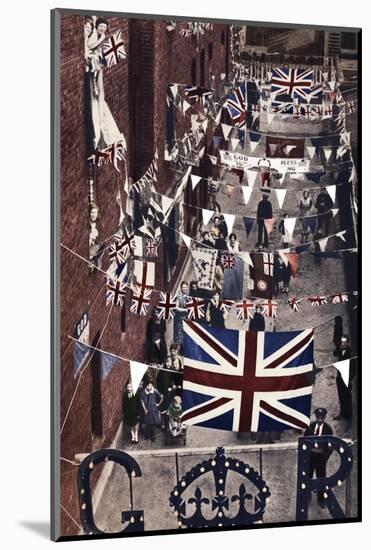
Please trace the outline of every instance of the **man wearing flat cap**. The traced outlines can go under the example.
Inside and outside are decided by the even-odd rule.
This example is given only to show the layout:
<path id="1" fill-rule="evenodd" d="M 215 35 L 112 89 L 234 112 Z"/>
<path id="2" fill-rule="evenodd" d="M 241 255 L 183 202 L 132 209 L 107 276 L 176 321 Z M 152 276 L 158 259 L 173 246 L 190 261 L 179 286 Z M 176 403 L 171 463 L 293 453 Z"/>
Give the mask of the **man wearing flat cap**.
<path id="1" fill-rule="evenodd" d="M 309 476 L 311 480 L 316 473 L 316 479 L 326 477 L 326 465 L 332 451 L 327 447 L 322 449 L 319 445 L 318 448 L 312 448 L 310 453 Z M 326 408 L 321 407 L 314 410 L 314 414 L 316 418 L 316 421 L 311 423 L 305 432 L 304 436 L 319 436 L 332 435 L 333 433 L 331 426 L 324 421 L 328 412 Z M 323 491 L 320 491 L 317 496 L 319 505 L 321 508 L 325 507 Z"/>

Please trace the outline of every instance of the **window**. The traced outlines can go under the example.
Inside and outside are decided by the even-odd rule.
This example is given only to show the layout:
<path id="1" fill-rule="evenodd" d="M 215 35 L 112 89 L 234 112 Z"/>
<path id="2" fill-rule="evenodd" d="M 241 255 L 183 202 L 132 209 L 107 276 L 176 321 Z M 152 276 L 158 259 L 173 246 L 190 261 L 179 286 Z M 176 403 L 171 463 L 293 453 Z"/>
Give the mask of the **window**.
<path id="1" fill-rule="evenodd" d="M 205 51 L 206 50 L 202 49 L 200 55 L 200 84 L 201 86 L 205 86 Z"/>
<path id="2" fill-rule="evenodd" d="M 192 85 L 196 86 L 197 84 L 197 70 L 196 59 L 195 57 L 192 61 L 191 68 L 191 77 Z"/>
<path id="3" fill-rule="evenodd" d="M 213 44 L 211 41 L 208 45 L 208 58 L 209 62 L 212 60 L 213 56 Z"/>

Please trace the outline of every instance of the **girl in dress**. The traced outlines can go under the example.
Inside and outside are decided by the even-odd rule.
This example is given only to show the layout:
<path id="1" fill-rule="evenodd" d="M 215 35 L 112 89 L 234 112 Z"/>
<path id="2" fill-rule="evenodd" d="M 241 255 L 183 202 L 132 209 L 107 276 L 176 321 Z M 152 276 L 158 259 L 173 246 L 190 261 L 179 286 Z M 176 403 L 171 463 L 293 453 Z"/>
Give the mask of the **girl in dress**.
<path id="1" fill-rule="evenodd" d="M 138 444 L 139 425 L 140 413 L 141 409 L 140 400 L 138 394 L 133 394 L 133 387 L 131 382 L 128 382 L 123 396 L 123 423 L 130 428 L 131 436 L 131 443 Z"/>
<path id="2" fill-rule="evenodd" d="M 183 320 L 186 320 L 188 317 L 188 311 L 185 307 L 188 300 L 189 292 L 189 287 L 187 282 L 183 281 L 181 284 L 180 291 L 177 296 L 177 308 L 175 309 L 173 325 L 173 341 L 178 344 L 181 349 L 183 337 Z"/>
<path id="3" fill-rule="evenodd" d="M 140 396 L 143 414 L 142 417 L 144 428 L 145 437 L 149 438 L 150 436 L 152 443 L 155 439 L 155 427 L 160 425 L 161 421 L 160 412 L 160 408 L 163 398 L 162 394 L 155 388 L 151 380 L 147 379 L 144 384 L 144 387 L 141 392 Z"/>
<path id="4" fill-rule="evenodd" d="M 228 246 L 228 250 L 232 252 L 239 252 L 241 251 L 241 247 L 239 242 L 235 233 L 231 233 L 229 237 Z"/>

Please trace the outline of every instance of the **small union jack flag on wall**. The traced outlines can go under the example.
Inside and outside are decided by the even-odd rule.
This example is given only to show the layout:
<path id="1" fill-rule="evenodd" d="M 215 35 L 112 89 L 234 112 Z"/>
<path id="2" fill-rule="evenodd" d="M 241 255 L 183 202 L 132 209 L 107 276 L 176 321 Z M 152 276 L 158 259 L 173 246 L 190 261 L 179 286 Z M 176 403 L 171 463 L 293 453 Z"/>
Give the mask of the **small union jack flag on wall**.
<path id="1" fill-rule="evenodd" d="M 123 282 L 118 279 L 114 279 L 108 278 L 107 280 L 106 301 L 106 305 L 112 303 L 121 307 L 124 307 L 127 283 Z"/>
<path id="2" fill-rule="evenodd" d="M 348 294 L 344 293 L 338 293 L 340 294 L 335 294 L 331 296 L 331 299 L 333 304 L 337 304 L 347 302 L 349 301 Z"/>
<path id="3" fill-rule="evenodd" d="M 262 303 L 262 312 L 263 316 L 269 317 L 272 318 L 277 318 L 278 306 L 277 302 L 270 300 L 268 300 Z"/>
<path id="4" fill-rule="evenodd" d="M 136 285 L 133 290 L 132 303 L 131 301 L 130 311 L 135 314 L 143 316 L 147 314 L 149 308 L 152 290 L 144 287 Z"/>
<path id="5" fill-rule="evenodd" d="M 255 306 L 254 302 L 250 302 L 246 300 L 243 300 L 237 303 L 236 304 L 236 312 L 238 319 L 243 320 L 252 319 L 254 315 L 255 307 Z"/>
<path id="6" fill-rule="evenodd" d="M 156 314 L 158 318 L 167 320 L 169 319 L 173 319 L 175 311 L 177 304 L 176 296 L 174 296 L 170 293 L 166 293 L 161 291 L 160 294 L 160 298 L 156 310 Z"/>
<path id="7" fill-rule="evenodd" d="M 222 254 L 220 259 L 222 267 L 225 269 L 233 269 L 235 265 L 235 259 L 233 254 L 223 253 L 225 254 Z"/>
<path id="8" fill-rule="evenodd" d="M 188 301 L 187 301 L 185 306 L 188 311 L 188 318 L 191 319 L 198 320 L 204 317 L 205 315 L 205 310 L 204 312 L 205 305 L 205 301 L 202 299 L 197 298 L 193 297 L 189 297 Z"/>
<path id="9" fill-rule="evenodd" d="M 117 31 L 104 43 L 102 48 L 103 56 L 108 67 L 111 67 L 117 64 L 121 60 L 126 58 L 126 53 L 122 36 L 121 31 Z"/>
<path id="10" fill-rule="evenodd" d="M 234 302 L 232 300 L 220 299 L 213 298 L 211 301 L 212 303 L 216 308 L 224 313 L 228 314 Z"/>
<path id="11" fill-rule="evenodd" d="M 89 156 L 87 160 L 88 162 L 97 166 L 102 166 L 103 164 L 107 164 L 109 161 L 107 152 L 104 150 L 95 149 L 95 150 L 91 156 Z"/>
<path id="12" fill-rule="evenodd" d="M 308 299 L 313 307 L 317 307 L 321 305 L 327 304 L 327 297 L 325 296 L 312 296 L 314 297 L 309 297 Z"/>
<path id="13" fill-rule="evenodd" d="M 117 264 L 121 264 L 125 262 L 126 258 L 130 255 L 134 253 L 135 243 L 134 234 L 130 235 L 130 236 L 126 235 L 126 237 L 122 238 L 116 235 L 114 238 L 116 240 L 109 246 L 109 256 L 111 260 L 115 260 Z"/>
<path id="14" fill-rule="evenodd" d="M 298 312 L 299 310 L 299 305 L 301 301 L 302 300 L 295 297 L 289 300 L 288 299 L 288 303 L 290 307 L 293 311 Z"/>
<path id="15" fill-rule="evenodd" d="M 155 240 L 153 239 L 148 238 L 147 240 L 146 238 L 145 249 L 145 256 L 148 258 L 154 258 L 158 256 L 157 244 Z"/>

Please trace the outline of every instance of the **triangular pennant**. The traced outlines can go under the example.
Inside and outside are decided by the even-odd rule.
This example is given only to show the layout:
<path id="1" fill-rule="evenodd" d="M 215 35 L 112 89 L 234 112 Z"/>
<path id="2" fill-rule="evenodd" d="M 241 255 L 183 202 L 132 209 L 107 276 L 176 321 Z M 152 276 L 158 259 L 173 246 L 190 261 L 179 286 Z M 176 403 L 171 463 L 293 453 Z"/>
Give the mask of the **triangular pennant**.
<path id="1" fill-rule="evenodd" d="M 219 125 L 220 123 L 223 107 L 222 107 L 217 114 L 215 118 L 215 121 L 216 125 Z"/>
<path id="2" fill-rule="evenodd" d="M 217 158 L 216 156 L 208 155 L 209 158 L 212 164 L 215 165 L 217 164 Z"/>
<path id="3" fill-rule="evenodd" d="M 176 84 L 174 84 L 170 86 L 170 89 L 174 99 L 175 99 L 178 93 L 178 85 Z"/>
<path id="4" fill-rule="evenodd" d="M 182 107 L 182 111 L 184 115 L 191 106 L 191 104 L 185 100 L 183 100 Z"/>
<path id="5" fill-rule="evenodd" d="M 278 146 L 278 144 L 271 143 L 270 145 L 269 143 L 270 155 L 271 156 L 273 157 L 275 153 Z"/>
<path id="6" fill-rule="evenodd" d="M 148 365 L 138 362 L 134 361 L 130 361 L 130 375 L 131 381 L 133 388 L 133 392 L 135 395 L 141 383 L 142 379 L 148 368 Z"/>
<path id="7" fill-rule="evenodd" d="M 254 152 L 259 143 L 259 141 L 252 141 L 250 138 L 250 144 L 251 152 Z"/>
<path id="8" fill-rule="evenodd" d="M 346 242 L 345 236 L 344 236 L 347 230 L 343 230 L 339 232 L 336 235 L 336 237 L 340 238 L 343 242 Z"/>
<path id="9" fill-rule="evenodd" d="M 207 131 L 208 121 L 207 117 L 201 124 L 202 128 L 204 131 L 205 132 Z"/>
<path id="10" fill-rule="evenodd" d="M 233 128 L 232 126 L 222 123 L 221 125 L 223 133 L 224 139 L 227 140 Z"/>
<path id="11" fill-rule="evenodd" d="M 201 176 L 199 176 L 191 174 L 191 178 L 192 190 L 194 190 L 201 179 L 202 179 Z"/>
<path id="12" fill-rule="evenodd" d="M 279 204 L 279 208 L 282 209 L 286 193 L 286 189 L 275 189 L 276 194 L 278 203 Z"/>
<path id="13" fill-rule="evenodd" d="M 257 175 L 257 171 L 251 170 L 247 170 L 247 172 L 246 173 L 249 187 L 253 188 L 254 186 Z"/>
<path id="14" fill-rule="evenodd" d="M 240 140 L 237 138 L 231 138 L 230 140 L 232 148 L 232 151 L 235 151 L 236 148 L 239 143 Z"/>
<path id="15" fill-rule="evenodd" d="M 297 253 L 293 253 L 291 252 L 287 254 L 287 258 L 291 268 L 291 272 L 293 277 L 295 278 L 297 274 L 298 270 L 299 256 Z"/>
<path id="16" fill-rule="evenodd" d="M 171 198 L 166 196 L 167 195 L 161 195 L 161 205 L 163 214 L 165 218 L 166 219 L 174 203 L 174 199 Z"/>
<path id="17" fill-rule="evenodd" d="M 243 217 L 243 221 L 244 223 L 247 236 L 247 238 L 248 238 L 252 228 L 254 224 L 254 219 L 252 218 Z"/>
<path id="18" fill-rule="evenodd" d="M 242 260 L 249 265 L 254 268 L 254 265 L 249 252 L 245 251 L 246 252 L 240 252 L 236 254 L 240 257 L 241 257 Z"/>
<path id="19" fill-rule="evenodd" d="M 286 267 L 287 267 L 289 262 L 288 257 L 288 253 L 290 252 L 290 248 L 288 248 L 284 249 L 278 250 L 278 253 L 281 258 L 283 261 Z"/>
<path id="20" fill-rule="evenodd" d="M 202 213 L 203 225 L 205 226 L 207 225 L 214 214 L 214 211 L 206 209 L 202 209 Z"/>
<path id="21" fill-rule="evenodd" d="M 350 177 L 348 181 L 351 182 L 355 181 L 356 179 L 356 169 L 354 165 L 353 165 Z"/>
<path id="22" fill-rule="evenodd" d="M 198 115 L 191 115 L 191 126 L 192 132 L 196 132 L 198 129 L 199 128 Z"/>
<path id="23" fill-rule="evenodd" d="M 350 132 L 345 132 L 345 131 L 341 133 L 340 138 L 341 143 L 348 145 L 350 145 Z"/>
<path id="24" fill-rule="evenodd" d="M 190 248 L 192 241 L 191 237 L 188 237 L 190 236 L 183 234 L 185 233 L 180 232 L 180 234 L 184 242 L 188 248 Z"/>
<path id="25" fill-rule="evenodd" d="M 275 221 L 274 218 L 270 218 L 272 219 L 264 219 L 264 224 L 268 235 L 272 232 L 274 221 Z"/>
<path id="26" fill-rule="evenodd" d="M 289 144 L 284 146 L 284 152 L 286 156 L 289 156 L 290 152 L 297 147 L 295 146 L 297 145 L 291 145 Z"/>
<path id="27" fill-rule="evenodd" d="M 332 150 L 330 147 L 324 147 L 322 148 L 325 155 L 326 161 L 328 162 L 331 156 Z"/>
<path id="28" fill-rule="evenodd" d="M 333 208 L 335 209 L 331 209 L 332 215 L 334 217 L 336 216 L 339 211 L 339 209 Z"/>
<path id="29" fill-rule="evenodd" d="M 198 154 L 199 159 L 202 159 L 205 153 L 205 146 L 201 148 Z"/>
<path id="30" fill-rule="evenodd" d="M 337 362 L 333 365 L 339 372 L 344 382 L 344 383 L 347 387 L 349 386 L 350 370 L 350 361 L 351 360 L 347 359 L 342 361 Z"/>
<path id="31" fill-rule="evenodd" d="M 228 235 L 232 233 L 234 223 L 235 219 L 235 215 L 229 214 L 223 214 L 224 219 L 227 226 Z"/>
<path id="32" fill-rule="evenodd" d="M 296 218 L 284 218 L 284 222 L 285 236 L 288 242 L 291 242 L 296 222 Z"/>
<path id="33" fill-rule="evenodd" d="M 323 252 L 326 250 L 328 239 L 328 237 L 326 237 L 324 238 L 319 240 L 318 243 L 318 244 L 322 253 Z"/>
<path id="34" fill-rule="evenodd" d="M 242 186 L 242 190 L 244 198 L 245 204 L 246 205 L 247 205 L 250 199 L 253 188 L 249 186 Z"/>
<path id="35" fill-rule="evenodd" d="M 333 81 L 329 81 L 328 84 L 330 88 L 332 91 L 335 90 L 336 82 L 335 80 L 331 80 Z"/>
<path id="36" fill-rule="evenodd" d="M 336 187 L 337 187 L 334 183 L 334 185 L 327 186 L 327 191 L 331 198 L 333 203 L 335 204 L 336 196 Z"/>
<path id="37" fill-rule="evenodd" d="M 306 148 L 309 155 L 310 159 L 313 159 L 316 151 L 316 147 L 312 146 L 307 146 Z"/>

